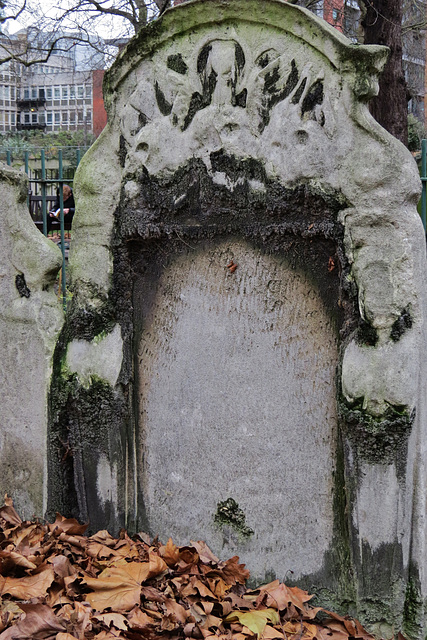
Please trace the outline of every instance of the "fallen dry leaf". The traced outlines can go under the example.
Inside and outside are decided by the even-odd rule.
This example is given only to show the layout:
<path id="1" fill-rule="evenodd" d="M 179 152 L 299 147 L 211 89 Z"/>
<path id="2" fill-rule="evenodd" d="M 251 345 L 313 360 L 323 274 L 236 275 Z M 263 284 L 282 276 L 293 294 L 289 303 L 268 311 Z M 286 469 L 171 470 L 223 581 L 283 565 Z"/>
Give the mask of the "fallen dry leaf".
<path id="1" fill-rule="evenodd" d="M 127 617 L 129 624 L 129 626 L 133 629 L 145 630 L 148 627 L 153 627 L 157 624 L 155 620 L 140 609 L 138 608 L 133 609 Z"/>
<path id="2" fill-rule="evenodd" d="M 29 640 L 30 638 L 34 640 L 51 637 L 61 631 L 65 630 L 63 623 L 55 615 L 51 608 L 42 604 L 21 604 L 20 607 L 25 613 L 18 622 L 0 634 L 0 640 L 21 639 Z"/>
<path id="3" fill-rule="evenodd" d="M 126 631 L 128 628 L 128 624 L 126 624 L 127 620 L 122 614 L 112 612 L 108 613 L 98 614 L 94 616 L 93 615 L 93 619 L 104 623 L 108 627 L 114 626 L 115 628 Z"/>
<path id="4" fill-rule="evenodd" d="M 166 545 L 160 548 L 160 553 L 164 560 L 168 566 L 174 566 L 178 562 L 180 555 L 179 549 L 173 542 L 170 537 Z"/>
<path id="5" fill-rule="evenodd" d="M 86 577 L 82 580 L 89 588 L 93 589 L 94 593 L 87 594 L 86 599 L 95 610 L 102 611 L 108 608 L 117 611 L 130 611 L 135 605 L 140 603 L 141 586 L 147 579 L 160 574 L 167 568 L 166 563 L 158 556 L 150 554 L 149 562 L 132 562 L 123 564 L 105 569 L 97 578 Z"/>
<path id="6" fill-rule="evenodd" d="M 21 578 L 4 577 L 0 575 L 0 595 L 8 594 L 16 599 L 27 600 L 31 598 L 42 598 L 46 596 L 47 590 L 51 585 L 54 580 L 54 570 L 50 567 L 44 567 L 39 571 L 30 576 L 25 576 Z"/>
<path id="7" fill-rule="evenodd" d="M 81 524 L 73 518 L 65 518 L 57 513 L 55 522 L 48 525 L 50 532 L 58 536 L 61 531 L 70 535 L 83 535 L 87 528 L 89 524 Z"/>
<path id="8" fill-rule="evenodd" d="M 273 625 L 280 624 L 280 618 L 276 609 L 264 609 L 262 610 L 246 611 L 247 612 L 233 611 L 224 619 L 224 622 L 238 622 L 247 628 L 259 637 L 261 637 L 268 622 L 270 621 Z"/>

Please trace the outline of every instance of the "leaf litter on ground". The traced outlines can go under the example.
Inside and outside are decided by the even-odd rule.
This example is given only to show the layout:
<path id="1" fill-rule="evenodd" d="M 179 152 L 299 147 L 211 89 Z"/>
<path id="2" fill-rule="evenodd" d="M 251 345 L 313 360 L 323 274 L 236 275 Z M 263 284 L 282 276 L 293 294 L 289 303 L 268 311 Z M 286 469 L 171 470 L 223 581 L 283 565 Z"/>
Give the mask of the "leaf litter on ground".
<path id="1" fill-rule="evenodd" d="M 246 585 L 250 573 L 236 556 L 221 562 L 203 542 L 192 542 L 187 546 L 176 546 L 170 538 L 165 545 L 143 533 L 130 537 L 124 529 L 116 539 L 104 530 L 90 536 L 84 535 L 88 526 L 57 514 L 55 522 L 43 524 L 37 521 L 22 521 L 14 508 L 11 498 L 6 496 L 4 506 L 0 508 L 0 640 L 110 640 L 120 638 L 131 640 L 185 640 L 374 640 L 358 621 L 310 605 L 311 595 L 295 586 L 289 587 L 277 580 L 251 591 Z"/>

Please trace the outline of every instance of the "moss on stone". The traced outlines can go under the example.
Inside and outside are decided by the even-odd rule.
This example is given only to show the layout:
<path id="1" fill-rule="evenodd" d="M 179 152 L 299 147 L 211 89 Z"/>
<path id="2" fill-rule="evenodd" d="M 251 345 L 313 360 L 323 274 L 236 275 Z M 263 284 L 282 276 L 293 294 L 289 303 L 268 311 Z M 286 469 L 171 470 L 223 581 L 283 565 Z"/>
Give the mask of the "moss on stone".
<path id="1" fill-rule="evenodd" d="M 21 297 L 29 298 L 31 294 L 31 292 L 26 283 L 25 277 L 24 274 L 17 274 L 15 278 L 15 285 L 18 292 Z"/>
<path id="2" fill-rule="evenodd" d="M 119 522 L 123 527 L 125 523 L 125 514 L 112 513 L 109 505 L 101 504 L 97 492 L 97 465 L 102 456 L 119 467 L 123 465 L 126 436 L 125 404 L 123 396 L 112 389 L 108 383 L 93 376 L 88 387 L 81 385 L 76 374 L 64 375 L 54 379 L 50 399 L 50 425 L 48 444 L 51 455 L 48 461 L 49 482 L 48 515 L 52 515 L 59 510 L 66 516 L 72 516 L 84 521 L 90 521 L 91 532 L 103 527 L 115 528 Z"/>
<path id="3" fill-rule="evenodd" d="M 368 346 L 376 346 L 378 339 L 378 333 L 375 327 L 374 328 L 371 324 L 364 320 L 361 320 L 357 331 L 356 338 L 358 344 Z"/>
<path id="4" fill-rule="evenodd" d="M 226 500 L 218 503 L 216 512 L 214 516 L 214 521 L 219 527 L 228 526 L 233 528 L 238 534 L 244 538 L 248 538 L 254 534 L 254 531 L 246 525 L 246 517 L 243 511 L 232 497 Z"/>
<path id="5" fill-rule="evenodd" d="M 339 412 L 342 425 L 346 435 L 355 447 L 361 459 L 373 463 L 388 464 L 394 461 L 399 450 L 406 448 L 407 441 L 410 434 L 415 417 L 415 409 L 410 414 L 407 407 L 389 405 L 388 409 L 380 416 L 374 416 L 368 413 L 363 407 L 363 400 L 359 400 L 349 406 L 342 396 L 339 402 Z"/>
<path id="6" fill-rule="evenodd" d="M 101 307 L 96 309 L 92 308 L 78 306 L 73 300 L 67 312 L 65 331 L 66 338 L 66 342 L 76 339 L 93 340 L 96 336 L 109 334 L 116 324 L 115 313 L 111 300 L 107 299 Z"/>
<path id="7" fill-rule="evenodd" d="M 405 600 L 403 612 L 403 620 L 402 631 L 405 637 L 409 640 L 417 639 L 421 637 L 424 629 L 425 605 L 421 592 L 420 584 L 418 579 L 413 576 L 408 580 L 405 596 Z M 417 574 L 419 572 L 413 572 Z"/>
<path id="8" fill-rule="evenodd" d="M 407 330 L 412 328 L 413 322 L 412 317 L 408 309 L 404 309 L 398 319 L 394 323 L 391 330 L 390 336 L 393 341 L 396 342 L 405 334 Z"/>
<path id="9" fill-rule="evenodd" d="M 182 54 L 178 53 L 179 54 L 169 55 L 167 59 L 167 67 L 172 70 L 182 75 L 186 74 L 188 70 L 188 67 L 182 57 Z"/>

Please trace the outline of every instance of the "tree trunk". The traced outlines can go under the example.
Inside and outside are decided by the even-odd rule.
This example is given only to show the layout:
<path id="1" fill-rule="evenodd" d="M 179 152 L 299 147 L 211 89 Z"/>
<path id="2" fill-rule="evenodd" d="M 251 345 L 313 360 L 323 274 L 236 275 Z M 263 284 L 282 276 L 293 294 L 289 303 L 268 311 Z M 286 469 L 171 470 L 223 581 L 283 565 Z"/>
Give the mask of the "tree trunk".
<path id="1" fill-rule="evenodd" d="M 406 85 L 402 63 L 402 0 L 364 0 L 366 7 L 366 14 L 362 23 L 364 31 L 364 44 L 379 44 L 388 46 L 391 50 L 389 58 L 379 82 L 379 93 L 377 97 L 373 98 L 369 106 L 372 114 L 383 127 L 407 146 L 408 142 L 407 121 L 407 108 Z"/>

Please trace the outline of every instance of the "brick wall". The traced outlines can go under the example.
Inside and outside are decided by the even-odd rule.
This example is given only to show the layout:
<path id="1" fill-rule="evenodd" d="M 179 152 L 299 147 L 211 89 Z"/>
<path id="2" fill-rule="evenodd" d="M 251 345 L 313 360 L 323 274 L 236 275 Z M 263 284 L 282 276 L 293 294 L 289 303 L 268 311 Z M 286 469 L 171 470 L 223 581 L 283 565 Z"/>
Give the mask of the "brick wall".
<path id="1" fill-rule="evenodd" d="M 96 137 L 98 137 L 104 128 L 107 122 L 107 115 L 104 106 L 102 87 L 104 74 L 104 70 L 97 70 L 93 72 L 93 132 Z"/>

